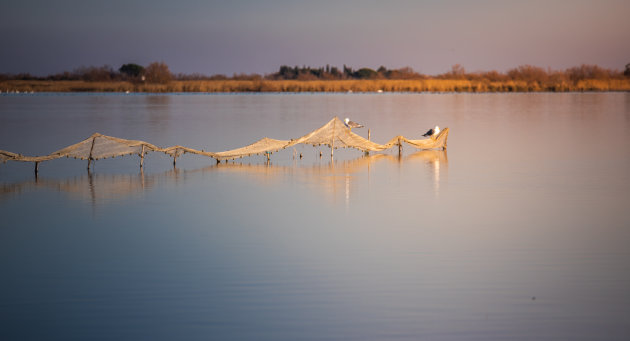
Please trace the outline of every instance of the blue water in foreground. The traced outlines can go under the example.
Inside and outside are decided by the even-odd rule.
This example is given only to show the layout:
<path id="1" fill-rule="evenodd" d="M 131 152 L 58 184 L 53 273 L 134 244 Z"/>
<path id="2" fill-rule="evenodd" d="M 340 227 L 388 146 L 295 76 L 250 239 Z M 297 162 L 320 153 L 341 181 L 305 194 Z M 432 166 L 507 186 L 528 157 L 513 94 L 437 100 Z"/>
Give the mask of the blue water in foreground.
<path id="1" fill-rule="evenodd" d="M 262 155 L 217 165 L 213 159 L 184 155 L 173 169 L 171 158 L 150 154 L 141 173 L 137 156 L 98 161 L 89 175 L 84 161 L 64 159 L 41 163 L 36 180 L 31 163 L 0 164 L 0 340 L 630 340 L 630 93 L 589 93 L 581 94 L 321 94 L 111 96 L 98 94 L 0 96 L 0 149 L 30 155 L 44 155 L 79 141 L 96 132 L 123 138 L 144 140 L 162 147 L 177 144 L 216 152 L 246 145 L 265 136 L 280 139 L 297 138 L 326 123 L 332 116 L 349 117 L 370 127 L 372 140 L 382 143 L 399 134 L 415 139 L 435 124 L 451 128 L 447 151 L 417 151 L 406 145 L 400 158 L 397 149 L 367 157 L 357 150 L 336 150 L 333 163 L 326 148 L 308 146 L 288 150 L 273 154 L 269 166 Z M 367 137 L 367 129 L 352 130 Z"/>

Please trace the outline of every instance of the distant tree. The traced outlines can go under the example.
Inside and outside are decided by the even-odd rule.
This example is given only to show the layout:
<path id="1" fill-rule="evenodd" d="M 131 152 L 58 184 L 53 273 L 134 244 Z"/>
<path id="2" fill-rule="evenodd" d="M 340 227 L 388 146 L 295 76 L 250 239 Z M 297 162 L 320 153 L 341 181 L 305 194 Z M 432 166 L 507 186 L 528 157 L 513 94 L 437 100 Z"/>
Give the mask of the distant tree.
<path id="1" fill-rule="evenodd" d="M 450 74 L 452 77 L 453 78 L 457 79 L 461 79 L 465 78 L 466 72 L 464 67 L 459 64 L 456 64 L 452 66 Z"/>
<path id="2" fill-rule="evenodd" d="M 586 79 L 608 79 L 612 76 L 612 71 L 600 67 L 596 65 L 590 65 L 584 64 L 578 67 L 573 67 L 566 70 L 566 73 L 570 80 L 575 82 Z"/>
<path id="3" fill-rule="evenodd" d="M 328 65 L 316 68 L 308 66 L 297 67 L 299 66 L 291 67 L 282 64 L 277 72 L 264 76 L 268 79 L 280 79 L 289 80 L 293 79 L 298 80 L 311 80 L 322 79 L 327 80 L 340 79 L 344 77 L 340 72 L 338 68 L 333 66 Z M 344 71 L 346 73 L 345 77 L 349 79 L 353 77 L 351 68 L 345 67 Z"/>
<path id="4" fill-rule="evenodd" d="M 333 78 L 341 78 L 341 73 L 340 73 L 338 68 L 336 67 L 331 67 L 330 72 L 330 73 Z"/>
<path id="5" fill-rule="evenodd" d="M 45 78 L 48 80 L 56 81 L 65 80 L 77 80 L 79 79 L 76 74 L 74 74 L 68 71 L 63 71 L 65 72 L 50 75 Z"/>
<path id="6" fill-rule="evenodd" d="M 258 80 L 262 79 L 262 76 L 258 74 L 252 73 L 254 74 L 248 74 L 242 73 L 238 74 L 234 73 L 232 77 L 233 80 Z"/>
<path id="7" fill-rule="evenodd" d="M 275 78 L 284 79 L 294 79 L 296 76 L 294 69 L 288 66 L 284 65 L 282 65 L 276 75 L 277 77 Z"/>
<path id="8" fill-rule="evenodd" d="M 175 76 L 174 77 L 175 80 L 187 81 L 194 80 L 209 80 L 226 79 L 227 77 L 223 75 L 217 75 L 209 76 L 201 73 L 197 73 L 187 74 L 180 73 Z"/>
<path id="9" fill-rule="evenodd" d="M 173 77 L 167 65 L 163 62 L 153 62 L 146 67 L 145 72 L 146 81 L 150 83 L 159 83 L 164 84 L 168 83 L 172 81 Z"/>
<path id="10" fill-rule="evenodd" d="M 347 78 L 352 78 L 353 72 L 353 71 L 351 67 L 347 67 L 344 63 L 343 68 L 343 75 Z"/>
<path id="11" fill-rule="evenodd" d="M 530 65 L 521 65 L 514 69 L 509 70 L 507 74 L 512 80 L 520 80 L 530 82 L 546 82 L 548 79 L 548 73 L 542 68 Z"/>
<path id="12" fill-rule="evenodd" d="M 504 81 L 506 80 L 506 76 L 503 74 L 495 70 L 484 72 L 480 73 L 480 78 L 485 79 L 491 82 Z"/>
<path id="13" fill-rule="evenodd" d="M 452 66 L 450 71 L 436 76 L 436 78 L 443 79 L 465 79 L 466 77 L 466 72 L 464 68 L 464 67 L 459 64 L 456 64 Z"/>
<path id="14" fill-rule="evenodd" d="M 130 64 L 125 64 L 120 67 L 119 70 L 120 73 L 130 78 L 138 78 L 144 74 L 145 70 L 146 69 L 142 66 L 137 64 L 129 63 Z"/>
<path id="15" fill-rule="evenodd" d="M 88 67 L 80 67 L 74 70 L 74 78 L 90 82 L 105 82 L 114 80 L 117 78 L 117 74 L 109 65 L 105 65 L 101 67 L 96 67 L 92 66 Z"/>
<path id="16" fill-rule="evenodd" d="M 630 63 L 629 63 L 627 64 L 626 64 L 624 73 L 623 73 L 626 77 L 630 77 Z"/>
<path id="17" fill-rule="evenodd" d="M 296 79 L 299 80 L 303 81 L 312 80 L 316 80 L 318 79 L 316 75 L 310 72 L 300 72 L 297 77 Z"/>
<path id="18" fill-rule="evenodd" d="M 397 76 L 394 78 L 402 79 L 419 79 L 424 78 L 424 76 L 415 72 L 412 68 L 407 66 L 399 69 L 395 70 L 395 74 L 393 73 L 389 76 L 391 77 L 395 75 Z"/>
<path id="19" fill-rule="evenodd" d="M 352 74 L 355 78 L 362 79 L 371 79 L 376 78 L 378 74 L 375 70 L 368 68 L 361 68 Z"/>
<path id="20" fill-rule="evenodd" d="M 215 74 L 210 77 L 209 80 L 226 80 L 229 78 L 225 75 L 221 74 Z"/>

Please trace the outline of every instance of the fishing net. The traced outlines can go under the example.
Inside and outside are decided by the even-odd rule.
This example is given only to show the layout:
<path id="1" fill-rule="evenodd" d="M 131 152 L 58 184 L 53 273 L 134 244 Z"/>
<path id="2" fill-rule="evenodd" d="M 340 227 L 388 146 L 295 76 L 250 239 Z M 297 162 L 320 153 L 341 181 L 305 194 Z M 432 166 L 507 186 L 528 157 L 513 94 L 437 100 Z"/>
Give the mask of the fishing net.
<path id="1" fill-rule="evenodd" d="M 384 145 L 381 145 L 368 140 L 354 133 L 337 117 L 335 117 L 325 125 L 302 137 L 292 141 L 290 145 L 301 144 L 309 144 L 315 146 L 325 145 L 331 148 L 335 148 L 346 147 L 358 149 L 364 151 L 381 151 L 392 147 L 391 141 Z"/>
<path id="2" fill-rule="evenodd" d="M 199 155 L 211 157 L 215 158 L 215 153 L 202 151 L 182 146 L 176 145 L 178 146 L 174 146 L 162 149 L 157 149 L 154 151 L 162 152 L 172 157 L 176 158 L 186 153 L 196 154 Z"/>
<path id="3" fill-rule="evenodd" d="M 127 140 L 95 133 L 88 138 L 80 142 L 52 153 L 50 154 L 60 157 L 70 157 L 78 159 L 86 160 L 90 158 L 94 160 L 134 154 L 140 155 L 147 152 L 160 150 L 161 149 L 147 142 L 136 140 Z"/>
<path id="4" fill-rule="evenodd" d="M 219 160 L 230 159 L 234 159 L 243 157 L 247 156 L 256 155 L 264 153 L 270 153 L 278 151 L 292 145 L 291 141 L 271 139 L 266 137 L 249 145 L 244 147 L 223 152 L 215 153 L 213 157 Z"/>
<path id="5" fill-rule="evenodd" d="M 254 155 L 265 154 L 269 155 L 282 149 L 299 144 L 309 144 L 315 146 L 325 145 L 331 148 L 331 153 L 336 148 L 353 148 L 363 151 L 382 151 L 395 146 L 402 146 L 403 142 L 419 149 L 429 149 L 446 148 L 449 129 L 445 128 L 437 135 L 426 139 L 418 140 L 407 139 L 403 136 L 396 136 L 384 144 L 379 144 L 364 138 L 352 132 L 339 118 L 335 117 L 325 125 L 297 139 L 285 140 L 277 140 L 266 137 L 247 146 L 231 150 L 216 153 L 197 150 L 179 145 L 165 148 L 161 148 L 144 141 L 123 139 L 96 133 L 80 142 L 44 156 L 26 156 L 6 151 L 0 150 L 0 161 L 4 162 L 9 161 L 37 162 L 46 161 L 62 157 L 70 157 L 85 160 L 96 160 L 134 154 L 142 157 L 149 152 L 162 152 L 176 159 L 183 154 L 188 153 L 210 157 L 219 161 L 229 159 L 235 159 Z"/>

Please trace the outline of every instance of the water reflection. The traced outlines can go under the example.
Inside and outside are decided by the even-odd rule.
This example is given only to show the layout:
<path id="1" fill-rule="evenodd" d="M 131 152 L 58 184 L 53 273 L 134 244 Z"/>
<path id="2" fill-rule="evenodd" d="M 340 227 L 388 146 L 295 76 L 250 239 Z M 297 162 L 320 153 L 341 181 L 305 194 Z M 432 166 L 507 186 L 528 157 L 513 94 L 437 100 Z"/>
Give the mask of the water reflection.
<path id="1" fill-rule="evenodd" d="M 10 196 L 32 190 L 50 189 L 68 194 L 72 199 L 89 202 L 95 205 L 103 202 L 110 201 L 140 193 L 153 187 L 159 177 L 169 178 L 173 177 L 177 170 L 172 170 L 162 174 L 147 176 L 146 177 L 142 171 L 138 174 L 101 174 L 89 172 L 85 175 L 63 179 L 51 179 L 40 177 L 36 177 L 32 180 L 15 183 L 4 183 L 0 189 L 0 199 L 6 199 Z"/>
<path id="2" fill-rule="evenodd" d="M 177 185 L 184 182 L 194 174 L 202 174 L 208 172 L 225 172 L 231 174 L 240 174 L 263 186 L 273 186 L 284 182 L 289 178 L 314 191 L 323 192 L 335 202 L 341 196 L 347 207 L 357 191 L 357 183 L 359 179 L 364 179 L 369 190 L 371 169 L 378 164 L 397 164 L 402 167 L 420 163 L 430 177 L 436 196 L 439 192 L 440 185 L 448 166 L 447 151 L 428 150 L 401 157 L 384 154 L 370 155 L 351 160 L 322 163 L 309 166 L 302 166 L 297 163 L 286 166 L 277 166 L 272 163 L 254 164 L 246 164 L 238 162 L 222 163 L 192 170 L 174 168 L 163 173 L 145 174 L 142 170 L 136 174 L 104 174 L 89 172 L 81 176 L 62 179 L 39 177 L 26 181 L 14 183 L 3 183 L 0 188 L 0 200 L 5 200 L 27 191 L 47 189 L 68 194 L 72 199 L 89 203 L 95 207 L 99 205 L 139 195 L 158 186 Z"/>
<path id="3" fill-rule="evenodd" d="M 341 197 L 347 207 L 358 190 L 357 185 L 361 177 L 365 177 L 368 190 L 370 185 L 370 174 L 373 167 L 382 164 L 391 164 L 403 167 L 421 164 L 431 178 L 431 182 L 437 196 L 440 188 L 440 181 L 444 180 L 448 166 L 447 150 L 424 150 L 405 156 L 397 156 L 386 154 L 367 155 L 356 159 L 335 161 L 304 167 L 298 165 L 288 166 L 276 166 L 271 163 L 263 164 L 223 163 L 216 166 L 217 171 L 243 172 L 250 177 L 255 177 L 257 182 L 273 185 L 285 180 L 290 176 L 312 190 L 323 192 L 334 201 Z"/>

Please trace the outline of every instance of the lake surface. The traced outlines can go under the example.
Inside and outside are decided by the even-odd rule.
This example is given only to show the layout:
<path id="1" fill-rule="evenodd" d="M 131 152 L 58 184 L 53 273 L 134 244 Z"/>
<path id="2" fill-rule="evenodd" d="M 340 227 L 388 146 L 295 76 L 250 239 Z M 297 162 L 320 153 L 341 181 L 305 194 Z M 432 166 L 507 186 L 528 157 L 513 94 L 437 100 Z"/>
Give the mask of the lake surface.
<path id="1" fill-rule="evenodd" d="M 84 160 L 62 159 L 42 163 L 35 179 L 32 163 L 9 162 L 0 166 L 0 340 L 608 340 L 630 340 L 630 93 L 539 94 L 351 94 L 123 95 L 82 94 L 0 95 L 0 149 L 28 155 L 44 155 L 84 139 L 94 132 L 166 146 L 179 145 L 216 152 L 244 146 L 266 136 L 278 139 L 297 138 L 319 127 L 337 114 L 367 125 L 354 131 L 382 144 L 397 134 L 414 139 L 436 124 L 450 129 L 447 151 L 417 151 L 409 146 L 367 156 L 356 150 L 337 150 L 331 163 L 328 148 L 303 146 L 273 154 L 270 165 L 262 155 L 218 164 L 212 159 L 185 154 L 174 169 L 170 158 L 150 153 L 140 173 L 138 156 L 97 161 L 89 174 Z"/>

